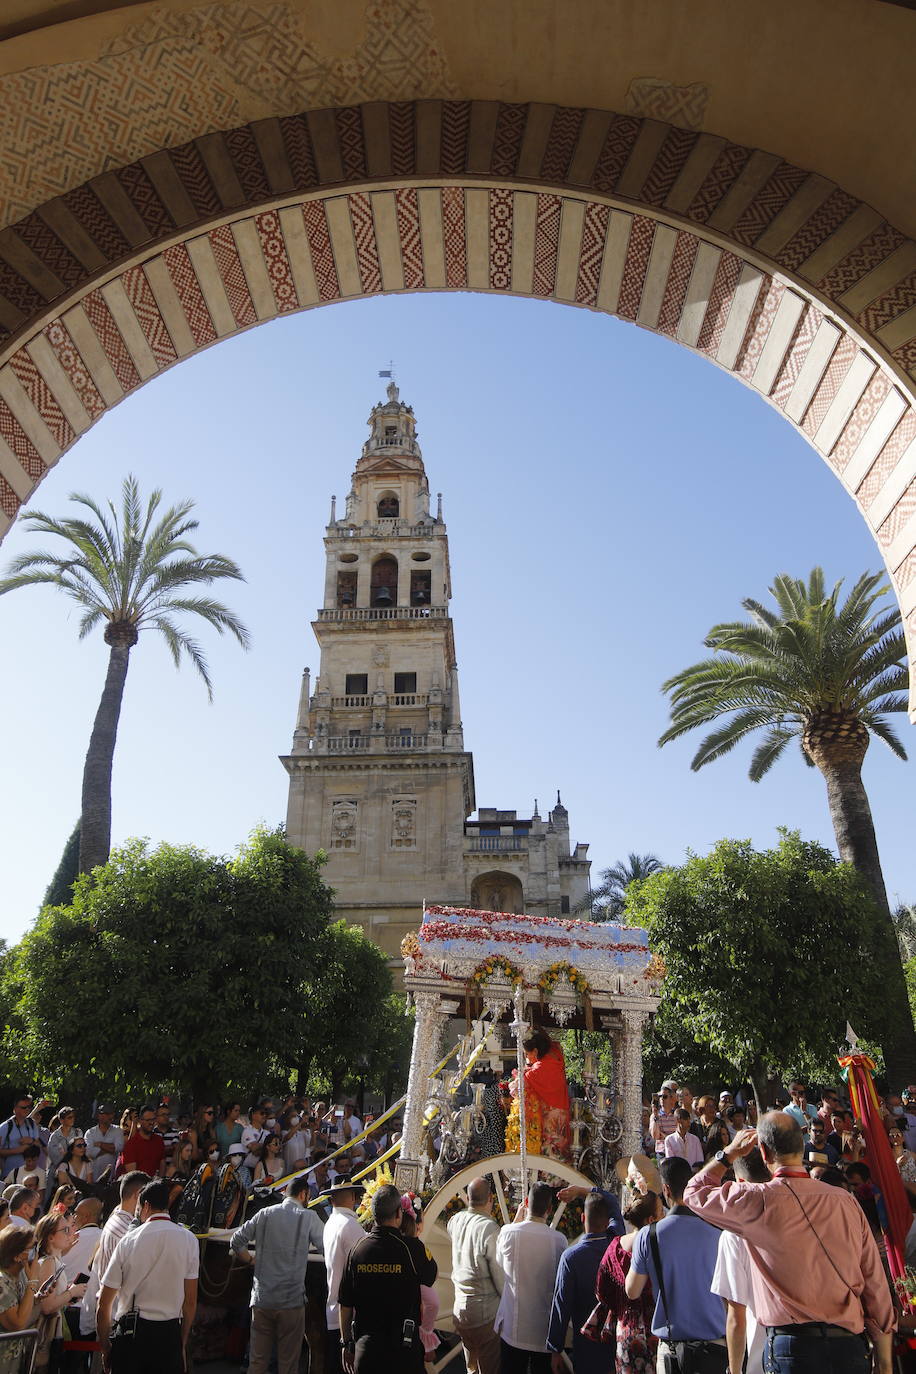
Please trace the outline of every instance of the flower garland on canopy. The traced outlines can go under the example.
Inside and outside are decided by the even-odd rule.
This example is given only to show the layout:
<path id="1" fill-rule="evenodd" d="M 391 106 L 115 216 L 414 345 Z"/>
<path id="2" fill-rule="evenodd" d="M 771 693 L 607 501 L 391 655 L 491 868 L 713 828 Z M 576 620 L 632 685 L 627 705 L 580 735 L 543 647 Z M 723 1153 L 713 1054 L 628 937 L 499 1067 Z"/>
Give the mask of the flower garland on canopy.
<path id="1" fill-rule="evenodd" d="M 504 977 L 513 987 L 523 980 L 522 970 L 503 955 L 492 955 L 479 966 L 471 976 L 471 981 L 479 990 L 493 977 Z"/>
<path id="2" fill-rule="evenodd" d="M 591 985 L 580 971 L 565 961 L 557 961 L 538 978 L 538 985 L 542 1007 L 545 1001 L 549 1004 L 558 984 L 564 980 L 572 987 L 577 999 L 583 1006 L 586 1029 L 593 1030 L 593 1023 L 591 1001 Z M 552 1008 L 563 1026 L 570 1012 L 561 1008 Z"/>

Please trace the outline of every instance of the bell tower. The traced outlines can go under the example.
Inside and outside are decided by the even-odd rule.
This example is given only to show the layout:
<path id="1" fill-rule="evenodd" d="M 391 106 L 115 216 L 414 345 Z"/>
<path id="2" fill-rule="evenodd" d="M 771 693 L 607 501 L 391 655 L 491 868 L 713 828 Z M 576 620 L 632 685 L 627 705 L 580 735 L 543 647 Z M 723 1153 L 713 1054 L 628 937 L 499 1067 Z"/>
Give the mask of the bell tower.
<path id="1" fill-rule="evenodd" d="M 356 465 L 342 520 L 337 518 L 335 497 L 325 535 L 326 567 L 323 605 L 312 627 L 320 648 L 320 670 L 313 689 L 306 669 L 291 753 L 282 759 L 290 778 L 287 830 L 290 841 L 312 854 L 321 847 L 328 852 L 327 882 L 338 891 L 338 915 L 363 927 L 390 956 L 397 957 L 402 936 L 417 926 L 423 898 L 447 893 L 454 902 L 464 900 L 464 822 L 475 806 L 472 757 L 464 750 L 453 629 L 449 611 L 451 592 L 447 536 L 439 499 L 436 516 L 430 514 L 429 489 L 413 414 L 393 381 L 369 418 L 370 433 Z"/>

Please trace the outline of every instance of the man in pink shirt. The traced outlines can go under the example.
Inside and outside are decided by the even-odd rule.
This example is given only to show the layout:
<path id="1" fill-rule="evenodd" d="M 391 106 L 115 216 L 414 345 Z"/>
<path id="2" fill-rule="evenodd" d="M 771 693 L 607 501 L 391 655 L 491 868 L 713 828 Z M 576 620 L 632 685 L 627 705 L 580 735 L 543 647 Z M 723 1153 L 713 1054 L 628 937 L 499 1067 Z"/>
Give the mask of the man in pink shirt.
<path id="1" fill-rule="evenodd" d="M 688 1109 L 680 1107 L 675 1110 L 675 1132 L 667 1137 L 664 1143 L 665 1158 L 684 1157 L 694 1170 L 703 1163 L 703 1147 L 699 1139 L 690 1132 L 691 1115 Z"/>
<path id="2" fill-rule="evenodd" d="M 744 1130 L 687 1183 L 683 1203 L 711 1224 L 744 1237 L 751 1257 L 754 1312 L 767 1334 L 766 1368 L 774 1374 L 795 1374 L 802 1370 L 817 1374 L 867 1374 L 870 1358 L 865 1332 L 875 1346 L 877 1374 L 892 1374 L 891 1344 L 895 1318 L 889 1289 L 877 1248 L 862 1210 L 851 1195 L 809 1177 L 803 1166 L 803 1138 L 800 1126 L 787 1112 L 771 1112 L 762 1117 L 756 1130 Z M 721 1182 L 732 1161 L 747 1154 L 758 1143 L 772 1180 L 764 1184 Z"/>

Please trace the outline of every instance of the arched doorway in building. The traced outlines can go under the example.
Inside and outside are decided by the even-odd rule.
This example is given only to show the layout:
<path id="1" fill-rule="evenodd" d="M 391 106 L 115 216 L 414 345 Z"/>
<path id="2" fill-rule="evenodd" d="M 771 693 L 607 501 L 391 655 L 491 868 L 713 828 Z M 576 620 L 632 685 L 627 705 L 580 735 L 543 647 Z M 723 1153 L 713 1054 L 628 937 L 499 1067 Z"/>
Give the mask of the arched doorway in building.
<path id="1" fill-rule="evenodd" d="M 471 907 L 480 910 L 520 913 L 525 911 L 524 893 L 522 883 L 515 874 L 494 870 L 476 876 L 471 885 Z"/>

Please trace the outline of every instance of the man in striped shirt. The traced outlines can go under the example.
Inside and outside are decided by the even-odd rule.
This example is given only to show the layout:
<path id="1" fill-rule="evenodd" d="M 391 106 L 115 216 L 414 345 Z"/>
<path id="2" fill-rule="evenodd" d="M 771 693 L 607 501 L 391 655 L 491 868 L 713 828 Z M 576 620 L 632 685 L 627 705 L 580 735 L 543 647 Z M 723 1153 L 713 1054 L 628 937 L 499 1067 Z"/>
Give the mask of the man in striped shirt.
<path id="1" fill-rule="evenodd" d="M 96 1328 L 96 1307 L 101 1278 L 118 1243 L 131 1227 L 140 1191 L 151 1180 L 147 1174 L 140 1171 L 132 1171 L 123 1175 L 120 1181 L 120 1204 L 111 1214 L 102 1230 L 98 1246 L 92 1259 L 89 1280 L 81 1305 L 80 1318 L 80 1336 L 85 1339 L 94 1337 Z"/>

